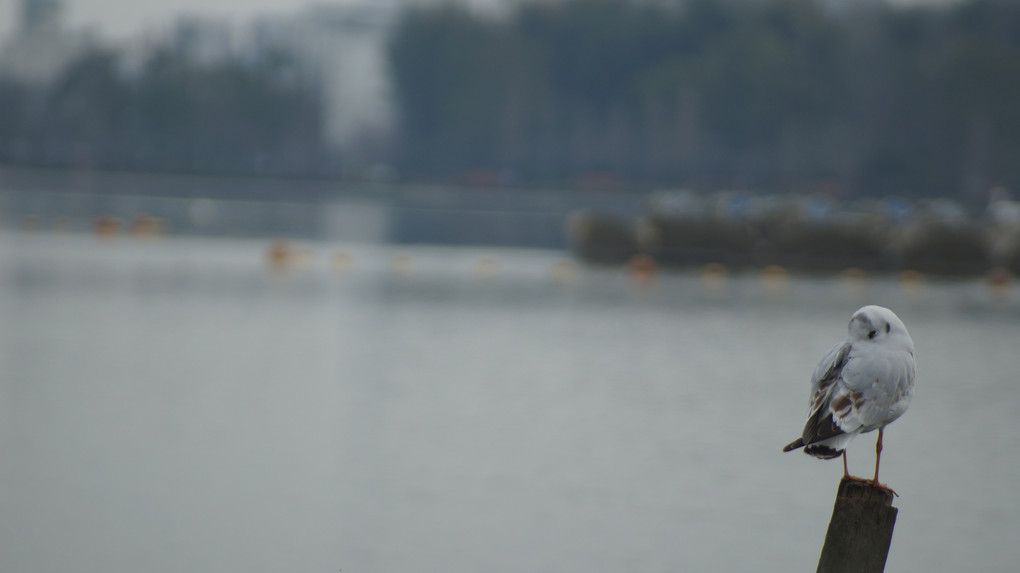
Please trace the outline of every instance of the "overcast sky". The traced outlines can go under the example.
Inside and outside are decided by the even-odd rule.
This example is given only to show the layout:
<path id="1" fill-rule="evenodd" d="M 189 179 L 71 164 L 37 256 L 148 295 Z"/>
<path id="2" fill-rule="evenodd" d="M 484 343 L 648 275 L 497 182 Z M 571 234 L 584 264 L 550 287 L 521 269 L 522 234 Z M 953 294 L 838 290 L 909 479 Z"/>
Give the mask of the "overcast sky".
<path id="1" fill-rule="evenodd" d="M 70 28 L 92 27 L 107 37 L 122 38 L 150 28 L 157 28 L 172 22 L 178 16 L 185 13 L 212 16 L 224 16 L 240 23 L 253 16 L 265 13 L 289 13 L 298 11 L 309 4 L 327 2 L 308 0 L 229 0 L 219 2 L 215 0 L 65 0 L 65 24 Z M 19 15 L 20 0 L 0 0 L 0 34 L 6 36 L 16 25 Z M 329 3 L 344 3 L 352 0 L 329 0 Z"/>
<path id="2" fill-rule="evenodd" d="M 134 35 L 147 29 L 155 29 L 169 25 L 178 15 L 189 14 L 226 17 L 235 22 L 242 23 L 254 16 L 269 13 L 294 13 L 311 4 L 337 4 L 351 2 L 356 0 L 127 0 L 65 0 L 65 24 L 71 28 L 92 27 L 108 38 L 119 39 Z M 15 26 L 19 15 L 20 0 L 0 0 L 0 38 L 6 37 Z M 943 3 L 948 0 L 890 0 L 896 4 Z M 482 3 L 490 2 L 497 3 L 501 0 L 482 0 Z"/>

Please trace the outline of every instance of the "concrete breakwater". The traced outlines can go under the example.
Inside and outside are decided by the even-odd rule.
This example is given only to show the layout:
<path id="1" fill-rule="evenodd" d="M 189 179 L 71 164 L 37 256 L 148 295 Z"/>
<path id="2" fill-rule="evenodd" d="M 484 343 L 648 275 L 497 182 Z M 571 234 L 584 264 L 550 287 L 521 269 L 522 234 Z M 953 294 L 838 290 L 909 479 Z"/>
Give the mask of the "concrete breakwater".
<path id="1" fill-rule="evenodd" d="M 798 272 L 837 272 L 852 268 L 875 273 L 912 271 L 935 276 L 977 276 L 999 268 L 1020 276 L 1020 204 L 1009 200 L 994 203 L 980 216 L 971 215 L 953 202 L 931 201 L 913 204 L 897 201 L 878 201 L 845 208 L 830 201 L 810 198 L 751 199 L 722 196 L 712 203 L 687 197 L 654 203 L 647 214 L 634 220 L 595 211 L 574 212 L 568 219 L 567 231 L 570 247 L 577 257 L 593 263 L 620 264 L 637 255 L 649 257 L 662 266 L 691 267 L 714 263 L 736 268 L 763 268 L 774 264 Z"/>

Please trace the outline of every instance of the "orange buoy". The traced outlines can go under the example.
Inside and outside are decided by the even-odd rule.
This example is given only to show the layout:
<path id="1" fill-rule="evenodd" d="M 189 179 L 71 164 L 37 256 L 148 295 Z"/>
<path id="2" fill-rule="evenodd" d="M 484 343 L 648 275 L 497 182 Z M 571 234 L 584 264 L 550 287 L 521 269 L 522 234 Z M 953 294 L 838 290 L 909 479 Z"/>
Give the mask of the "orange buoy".
<path id="1" fill-rule="evenodd" d="M 722 291 L 725 287 L 728 280 L 728 270 L 722 264 L 716 263 L 708 263 L 701 268 L 701 280 L 703 288 L 711 293 L 716 294 Z"/>
<path id="2" fill-rule="evenodd" d="M 475 276 L 481 279 L 489 280 L 494 278 L 500 274 L 500 266 L 495 257 L 486 255 L 479 258 L 476 262 L 474 268 Z"/>
<path id="3" fill-rule="evenodd" d="M 413 274 L 415 263 L 413 258 L 408 253 L 397 253 L 392 258 L 390 262 L 390 271 L 396 275 L 405 277 Z"/>
<path id="4" fill-rule="evenodd" d="M 282 270 L 292 265 L 294 261 L 294 252 L 293 248 L 289 242 L 283 239 L 276 239 L 267 246 L 266 253 L 266 261 L 269 267 L 274 270 Z"/>
<path id="5" fill-rule="evenodd" d="M 1003 267 L 994 267 L 989 272 L 987 277 L 988 283 L 992 290 L 994 296 L 999 299 L 1003 298 L 1009 293 L 1011 285 L 1011 276 L 1008 270 Z"/>
<path id="6" fill-rule="evenodd" d="M 165 225 L 163 220 L 154 216 L 142 213 L 133 217 L 129 225 L 130 233 L 136 236 L 149 238 L 156 237 L 164 233 Z"/>
<path id="7" fill-rule="evenodd" d="M 550 268 L 550 277 L 555 284 L 562 285 L 572 284 L 576 278 L 576 264 L 572 260 L 565 258 L 555 260 Z"/>
<path id="8" fill-rule="evenodd" d="M 913 296 L 920 294 L 924 286 L 924 277 L 922 273 L 914 270 L 905 270 L 900 275 L 899 281 L 901 289 L 907 294 Z"/>
<path id="9" fill-rule="evenodd" d="M 636 254 L 629 258 L 627 262 L 628 272 L 633 279 L 641 283 L 646 283 L 650 282 L 656 277 L 658 270 L 658 264 L 654 258 L 646 254 Z"/>
<path id="10" fill-rule="evenodd" d="M 93 222 L 93 234 L 98 237 L 105 238 L 110 238 L 115 236 L 121 232 L 121 220 L 111 215 L 101 215 Z"/>
<path id="11" fill-rule="evenodd" d="M 785 291 L 789 282 L 789 275 L 787 270 L 782 266 L 773 264 L 765 267 L 762 271 L 761 279 L 764 288 L 767 293 L 773 295 L 777 295 Z"/>
<path id="12" fill-rule="evenodd" d="M 850 267 L 840 272 L 838 276 L 842 287 L 846 291 L 851 294 L 859 294 L 863 292 L 867 285 L 867 273 L 861 269 L 854 267 Z"/>
<path id="13" fill-rule="evenodd" d="M 339 274 L 348 274 L 353 270 L 354 262 L 353 255 L 347 251 L 342 249 L 333 253 L 330 259 L 330 264 L 333 271 Z"/>

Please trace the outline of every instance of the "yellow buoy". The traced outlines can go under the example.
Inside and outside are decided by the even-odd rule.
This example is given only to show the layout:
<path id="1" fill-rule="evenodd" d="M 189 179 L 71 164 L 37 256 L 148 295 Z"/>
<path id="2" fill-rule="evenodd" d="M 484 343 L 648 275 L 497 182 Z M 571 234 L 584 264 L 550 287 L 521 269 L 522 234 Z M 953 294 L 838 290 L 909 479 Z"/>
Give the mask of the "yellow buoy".
<path id="1" fill-rule="evenodd" d="M 98 237 L 103 238 L 110 238 L 115 236 L 120 233 L 121 227 L 121 221 L 116 217 L 108 215 L 101 215 L 93 222 L 93 234 Z"/>
<path id="2" fill-rule="evenodd" d="M 789 278 L 788 271 L 783 267 L 779 265 L 767 265 L 762 271 L 761 280 L 766 293 L 772 295 L 776 295 L 780 294 L 786 290 L 789 282 Z"/>
<path id="3" fill-rule="evenodd" d="M 474 273 L 476 277 L 487 280 L 492 279 L 499 275 L 500 271 L 500 266 L 498 262 L 494 257 L 485 255 L 479 258 L 476 262 L 474 268 Z"/>
<path id="4" fill-rule="evenodd" d="M 163 234 L 165 227 L 165 223 L 162 219 L 143 213 L 133 217 L 129 227 L 131 234 L 139 237 L 150 238 L 156 237 Z"/>
<path id="5" fill-rule="evenodd" d="M 996 299 L 1001 300 L 1008 296 L 1011 285 L 1011 276 L 1008 270 L 1002 267 L 995 267 L 989 271 L 987 279 L 993 295 Z"/>
<path id="6" fill-rule="evenodd" d="M 347 274 L 353 271 L 354 263 L 354 259 L 352 253 L 342 249 L 333 253 L 330 260 L 331 267 L 333 271 L 339 274 Z"/>
<path id="7" fill-rule="evenodd" d="M 413 274 L 415 265 L 414 259 L 408 253 L 397 253 L 392 258 L 390 262 L 390 269 L 393 274 L 406 277 Z"/>
<path id="8" fill-rule="evenodd" d="M 315 252 L 310 246 L 300 246 L 295 249 L 295 263 L 298 267 L 305 268 L 309 268 L 315 266 L 316 256 Z"/>
<path id="9" fill-rule="evenodd" d="M 565 258 L 555 260 L 550 268 L 550 277 L 555 284 L 562 285 L 572 284 L 575 281 L 577 272 L 576 265 L 572 260 Z"/>
<path id="10" fill-rule="evenodd" d="M 658 264 L 654 258 L 646 254 L 636 254 L 629 258 L 627 262 L 627 269 L 632 279 L 639 283 L 646 284 L 655 279 L 658 271 Z"/>
<path id="11" fill-rule="evenodd" d="M 914 270 L 905 270 L 900 275 L 900 279 L 899 280 L 901 289 L 908 295 L 913 296 L 920 294 L 924 287 L 924 277 L 921 273 Z"/>
<path id="12" fill-rule="evenodd" d="M 862 293 L 866 290 L 867 284 L 867 273 L 861 269 L 855 267 L 851 267 L 841 271 L 838 275 L 842 288 L 850 294 L 857 295 Z"/>
<path id="13" fill-rule="evenodd" d="M 715 294 L 721 292 L 725 287 L 728 280 L 728 270 L 722 264 L 716 263 L 708 263 L 701 268 L 701 282 L 704 289 L 709 292 Z"/>
<path id="14" fill-rule="evenodd" d="M 289 242 L 283 239 L 276 239 L 267 246 L 266 253 L 266 261 L 268 266 L 274 270 L 282 270 L 287 268 L 294 263 L 294 251 Z"/>

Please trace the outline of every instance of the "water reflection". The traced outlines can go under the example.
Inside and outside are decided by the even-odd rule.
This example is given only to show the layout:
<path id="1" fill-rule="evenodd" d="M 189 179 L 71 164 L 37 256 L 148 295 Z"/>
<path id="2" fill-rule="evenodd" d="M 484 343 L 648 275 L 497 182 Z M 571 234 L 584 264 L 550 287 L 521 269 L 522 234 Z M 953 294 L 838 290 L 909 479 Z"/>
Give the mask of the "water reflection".
<path id="1" fill-rule="evenodd" d="M 1020 429 L 1013 421 L 1020 397 L 1014 390 L 1020 310 L 1015 284 L 993 290 L 985 280 L 926 283 L 916 290 L 894 277 L 851 275 L 809 279 L 773 270 L 766 274 L 713 269 L 684 273 L 656 270 L 653 289 L 636 289 L 628 268 L 580 266 L 552 251 L 413 248 L 306 243 L 288 245 L 308 262 L 276 273 L 267 258 L 268 241 L 175 239 L 98 241 L 88 236 L 5 235 L 0 245 L 0 338 L 6 374 L 0 382 L 0 534 L 7 542 L 0 563 L 9 571 L 220 571 L 595 570 L 787 571 L 814 567 L 842 466 L 779 452 L 788 435 L 801 427 L 807 380 L 817 358 L 845 329 L 846 317 L 865 301 L 890 306 L 909 324 L 919 350 L 916 403 L 887 435 L 882 476 L 903 495 L 889 569 L 1008 571 L 1020 557 L 1010 537 L 1020 528 Z M 849 449 L 852 472 L 870 464 L 870 448 L 863 442 Z"/>

